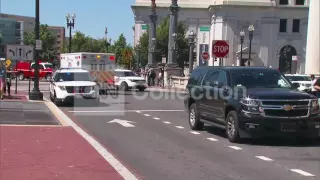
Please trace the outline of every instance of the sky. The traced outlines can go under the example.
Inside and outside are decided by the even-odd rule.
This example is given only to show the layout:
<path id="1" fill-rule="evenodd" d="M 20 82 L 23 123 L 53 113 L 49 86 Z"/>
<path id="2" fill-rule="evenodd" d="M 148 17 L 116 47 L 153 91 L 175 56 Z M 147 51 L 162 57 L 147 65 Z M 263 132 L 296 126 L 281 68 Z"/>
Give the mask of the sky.
<path id="1" fill-rule="evenodd" d="M 134 0 L 63 0 L 40 0 L 40 22 L 43 24 L 47 24 L 53 26 L 62 26 L 66 27 L 66 13 L 76 13 L 75 30 L 82 32 L 89 36 L 96 38 L 101 38 L 105 36 L 105 28 L 108 27 L 108 37 L 115 41 L 122 32 L 125 36 L 128 43 L 133 44 L 133 32 L 132 27 L 134 24 L 134 20 L 133 13 L 130 6 L 134 3 Z M 0 0 L 1 4 L 1 13 L 13 14 L 27 16 L 35 16 L 35 0 Z"/>

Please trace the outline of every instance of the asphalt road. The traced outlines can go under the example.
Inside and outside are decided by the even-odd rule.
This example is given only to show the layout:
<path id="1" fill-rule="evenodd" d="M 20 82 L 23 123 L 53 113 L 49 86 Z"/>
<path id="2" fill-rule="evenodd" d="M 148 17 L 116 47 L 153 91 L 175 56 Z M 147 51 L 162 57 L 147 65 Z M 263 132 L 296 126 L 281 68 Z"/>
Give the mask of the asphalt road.
<path id="1" fill-rule="evenodd" d="M 320 143 L 303 143 L 286 141 L 274 139 L 256 142 L 249 141 L 242 144 L 231 144 L 224 136 L 224 132 L 207 126 L 204 131 L 190 131 L 188 124 L 187 115 L 183 110 L 182 95 L 171 93 L 157 93 L 151 92 L 133 93 L 129 92 L 124 94 L 103 96 L 99 107 L 91 107 L 84 102 L 76 102 L 74 106 L 68 106 L 60 107 L 67 115 L 85 130 L 92 135 L 126 165 L 143 178 L 155 180 L 236 180 L 288 180 L 320 179 Z M 48 92 L 44 92 L 45 97 L 49 98 Z"/>

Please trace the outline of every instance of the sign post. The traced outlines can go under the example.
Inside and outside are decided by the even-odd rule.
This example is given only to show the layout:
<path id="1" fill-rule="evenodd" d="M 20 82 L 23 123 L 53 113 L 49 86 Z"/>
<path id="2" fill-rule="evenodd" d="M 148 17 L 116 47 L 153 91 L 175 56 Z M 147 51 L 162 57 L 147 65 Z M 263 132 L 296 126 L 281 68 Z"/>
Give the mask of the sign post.
<path id="1" fill-rule="evenodd" d="M 213 57 L 218 58 L 219 58 L 219 66 L 222 66 L 223 62 L 223 58 L 227 57 L 229 53 L 229 46 L 228 41 L 220 40 L 213 40 L 212 51 L 212 53 Z"/>

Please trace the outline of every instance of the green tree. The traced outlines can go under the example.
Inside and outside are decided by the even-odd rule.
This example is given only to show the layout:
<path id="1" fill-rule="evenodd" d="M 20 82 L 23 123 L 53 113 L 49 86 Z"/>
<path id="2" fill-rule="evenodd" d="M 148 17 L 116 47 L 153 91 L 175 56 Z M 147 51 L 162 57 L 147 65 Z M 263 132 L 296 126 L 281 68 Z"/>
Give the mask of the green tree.
<path id="1" fill-rule="evenodd" d="M 125 65 L 129 70 L 132 66 L 133 60 L 133 54 L 132 47 L 128 46 L 122 49 L 121 57 L 122 55 L 123 65 Z"/>
<path id="2" fill-rule="evenodd" d="M 71 42 L 71 48 L 72 52 L 89 52 L 102 53 L 107 52 L 106 47 L 106 43 L 104 39 L 96 39 L 85 35 L 84 33 L 77 31 L 73 36 Z M 63 47 L 63 52 L 66 53 L 68 52 L 68 46 L 69 48 L 68 42 L 66 42 Z"/>
<path id="3" fill-rule="evenodd" d="M 160 24 L 157 28 L 156 53 L 156 60 L 157 62 L 161 62 L 162 58 L 163 55 L 168 56 L 169 28 L 169 17 L 166 17 L 166 18 L 162 20 Z M 185 25 L 181 22 L 179 22 L 177 28 L 177 61 L 181 69 L 184 65 L 184 61 L 188 61 L 188 41 L 186 37 L 186 29 Z M 139 46 L 136 47 L 135 51 L 140 51 L 140 61 L 143 66 L 147 64 L 148 54 L 149 37 L 149 33 L 147 30 L 147 32 L 143 34 L 140 38 L 139 42 Z"/>
<path id="4" fill-rule="evenodd" d="M 57 50 L 59 50 L 55 47 L 56 37 L 56 36 L 48 30 L 48 25 L 42 24 L 40 26 L 40 38 L 42 41 L 42 51 L 40 51 L 40 55 L 39 55 L 42 60 L 49 61 L 56 58 L 57 56 Z M 24 44 L 29 45 L 35 45 L 35 33 L 33 32 L 26 32 L 24 35 Z"/>
<path id="5" fill-rule="evenodd" d="M 126 38 L 125 38 L 124 34 L 120 34 L 119 38 L 114 42 L 114 51 L 116 58 L 116 60 L 117 64 L 121 65 L 125 65 L 125 63 L 123 59 L 122 53 L 123 49 L 125 49 L 127 46 Z"/>

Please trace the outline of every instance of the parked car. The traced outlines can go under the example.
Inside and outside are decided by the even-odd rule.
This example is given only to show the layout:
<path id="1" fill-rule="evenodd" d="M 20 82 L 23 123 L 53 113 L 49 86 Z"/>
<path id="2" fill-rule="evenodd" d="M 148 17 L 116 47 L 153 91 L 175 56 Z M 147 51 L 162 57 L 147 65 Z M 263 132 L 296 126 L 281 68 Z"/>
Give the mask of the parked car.
<path id="1" fill-rule="evenodd" d="M 310 75 L 298 74 L 285 74 L 286 78 L 292 83 L 296 83 L 300 86 L 299 87 L 298 89 L 302 91 L 307 91 L 311 90 L 312 81 L 310 77 Z"/>
<path id="2" fill-rule="evenodd" d="M 320 134 L 320 129 L 319 106 L 317 98 L 310 94 L 297 90 L 298 86 L 291 84 L 278 70 L 264 67 L 214 67 L 198 67 L 192 73 L 186 87 L 187 97 L 184 103 L 189 116 L 188 121 L 192 130 L 201 130 L 205 124 L 212 125 L 225 130 L 228 138 L 230 142 L 238 142 L 243 138 L 253 138 L 270 136 L 273 137 L 286 137 L 319 138 Z"/>

